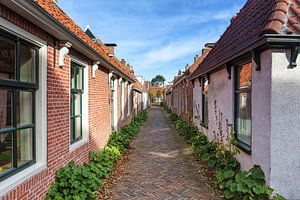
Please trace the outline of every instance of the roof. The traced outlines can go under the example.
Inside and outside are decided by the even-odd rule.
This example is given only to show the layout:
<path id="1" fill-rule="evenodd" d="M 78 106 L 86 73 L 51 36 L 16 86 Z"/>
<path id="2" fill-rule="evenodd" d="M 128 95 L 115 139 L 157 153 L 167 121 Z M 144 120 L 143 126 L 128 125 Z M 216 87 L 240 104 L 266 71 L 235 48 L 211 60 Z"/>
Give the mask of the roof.
<path id="1" fill-rule="evenodd" d="M 35 2 L 41 7 L 58 21 L 72 32 L 79 38 L 89 45 L 89 46 L 95 50 L 104 58 L 128 77 L 133 80 L 135 79 L 134 75 L 129 71 L 131 70 L 127 68 L 121 64 L 119 60 L 115 57 L 111 57 L 107 55 L 109 51 L 105 45 L 99 40 L 98 39 L 96 44 L 77 24 L 62 10 L 51 0 L 32 0 Z"/>
<path id="2" fill-rule="evenodd" d="M 189 66 L 187 70 L 183 75 L 175 77 L 174 82 L 172 83 L 177 84 L 175 83 L 179 82 L 185 78 L 189 78 L 188 79 L 192 77 L 194 72 L 207 56 L 213 47 L 214 44 L 210 43 L 207 44 L 210 46 L 206 46 L 202 51 L 202 55 L 200 56 L 195 57 L 194 62 L 191 66 Z"/>
<path id="3" fill-rule="evenodd" d="M 137 90 L 141 92 L 145 91 L 144 90 L 143 86 L 141 85 L 139 81 L 135 81 L 137 82 L 134 82 L 133 87 L 133 89 Z"/>
<path id="4" fill-rule="evenodd" d="M 234 58 L 235 55 L 253 44 L 266 34 L 278 34 L 283 35 L 300 34 L 300 0 L 248 0 L 247 2 L 236 17 L 232 18 L 231 23 L 227 29 L 218 41 L 213 49 L 203 62 L 202 62 L 193 75 L 192 78 L 202 75 L 222 66 L 227 61 Z"/>
<path id="5" fill-rule="evenodd" d="M 150 87 L 149 92 L 151 94 L 154 96 L 156 96 L 159 91 L 162 95 L 164 92 L 164 88 L 160 87 Z"/>

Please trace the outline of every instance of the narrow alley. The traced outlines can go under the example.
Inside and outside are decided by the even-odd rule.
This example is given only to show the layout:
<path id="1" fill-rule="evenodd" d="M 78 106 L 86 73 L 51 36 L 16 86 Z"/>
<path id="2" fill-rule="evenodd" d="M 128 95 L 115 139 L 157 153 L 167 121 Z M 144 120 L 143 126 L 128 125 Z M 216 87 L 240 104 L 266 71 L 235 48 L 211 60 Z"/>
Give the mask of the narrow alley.
<path id="1" fill-rule="evenodd" d="M 188 199 L 217 199 L 212 189 L 205 182 L 203 178 L 198 171 L 199 167 L 197 163 L 194 159 L 189 148 L 181 137 L 177 134 L 175 129 L 163 111 L 162 107 L 153 107 L 150 113 L 149 118 L 144 126 L 142 131 L 132 144 L 134 150 L 129 156 L 129 160 L 126 164 L 125 169 L 125 176 L 121 178 L 120 183 L 117 185 L 115 199 Z"/>

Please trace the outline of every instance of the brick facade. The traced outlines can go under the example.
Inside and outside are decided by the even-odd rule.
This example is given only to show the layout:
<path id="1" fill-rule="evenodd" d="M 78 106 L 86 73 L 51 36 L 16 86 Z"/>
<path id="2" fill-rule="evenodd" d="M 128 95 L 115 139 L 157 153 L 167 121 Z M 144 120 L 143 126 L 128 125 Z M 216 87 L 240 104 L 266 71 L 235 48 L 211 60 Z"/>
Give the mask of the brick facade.
<path id="1" fill-rule="evenodd" d="M 94 62 L 72 48 L 65 60 L 65 66 L 59 68 L 58 64 L 59 50 L 55 47 L 58 40 L 56 38 L 2 5 L 0 3 L 0 16 L 6 20 L 14 24 L 28 32 L 47 42 L 47 134 L 47 167 L 41 172 L 32 176 L 5 194 L 0 194 L 0 199 L 22 199 L 43 199 L 48 189 L 54 180 L 55 172 L 61 167 L 73 160 L 80 165 L 88 160 L 88 151 L 98 151 L 106 144 L 111 131 L 111 117 L 109 77 L 109 70 L 100 65 L 94 79 L 92 76 L 91 64 Z M 88 64 L 88 104 L 89 138 L 88 142 L 83 144 L 71 152 L 70 147 L 70 65 L 72 56 L 77 58 Z M 130 121 L 132 115 L 127 115 L 127 106 L 125 105 L 125 116 L 124 120 L 120 120 L 119 127 L 123 126 Z M 124 101 L 127 105 L 126 90 L 125 88 Z M 120 102 L 117 104 L 120 106 Z"/>
<path id="2" fill-rule="evenodd" d="M 185 71 L 183 72 L 180 71 L 173 81 L 173 85 L 171 86 L 166 87 L 166 103 L 169 108 L 187 121 L 191 123 L 193 123 L 193 119 L 194 99 L 193 95 L 194 83 L 191 79 L 191 77 L 193 73 L 198 67 L 200 63 L 204 60 L 211 50 L 214 45 L 214 44 L 209 43 L 204 46 L 206 47 L 202 49 L 202 54 L 203 55 L 199 56 L 198 55 L 194 57 L 194 62 L 192 65 L 188 66 L 185 67 Z"/>

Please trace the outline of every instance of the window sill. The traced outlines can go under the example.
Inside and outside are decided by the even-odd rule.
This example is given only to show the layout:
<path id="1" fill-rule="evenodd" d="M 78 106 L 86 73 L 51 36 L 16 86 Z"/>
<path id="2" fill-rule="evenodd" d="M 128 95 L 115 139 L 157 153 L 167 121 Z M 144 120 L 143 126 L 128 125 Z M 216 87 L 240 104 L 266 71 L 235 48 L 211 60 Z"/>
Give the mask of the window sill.
<path id="1" fill-rule="evenodd" d="M 202 122 L 201 121 L 200 125 L 205 128 L 208 129 L 208 124 L 206 124 Z"/>
<path id="2" fill-rule="evenodd" d="M 23 182 L 35 175 L 39 173 L 43 170 L 46 169 L 46 165 L 41 163 L 37 163 L 33 165 L 10 177 L 0 183 L 0 198 L 3 194 L 3 196 L 8 192 L 16 187 Z"/>
<path id="3" fill-rule="evenodd" d="M 246 144 L 243 142 L 239 140 L 238 141 L 237 147 L 244 152 L 250 155 L 251 155 L 251 146 L 247 144 Z"/>
<path id="4" fill-rule="evenodd" d="M 88 140 L 86 137 L 84 140 L 84 138 L 70 145 L 69 151 L 71 152 L 74 151 L 82 146 L 86 144 L 88 144 Z"/>

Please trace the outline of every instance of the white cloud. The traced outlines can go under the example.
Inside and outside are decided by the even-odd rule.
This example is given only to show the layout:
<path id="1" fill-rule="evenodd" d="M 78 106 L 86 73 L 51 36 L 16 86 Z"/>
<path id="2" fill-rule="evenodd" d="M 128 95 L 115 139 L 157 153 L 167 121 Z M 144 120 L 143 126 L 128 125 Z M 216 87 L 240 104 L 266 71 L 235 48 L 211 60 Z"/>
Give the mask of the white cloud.
<path id="1" fill-rule="evenodd" d="M 72 0 L 74 1 L 60 0 L 62 7 L 80 26 L 85 27 L 86 24 L 90 24 L 93 31 L 105 42 L 116 42 L 118 46 L 116 53 L 119 58 L 125 58 L 130 64 L 134 66 L 137 73 L 143 75 L 148 78 L 156 73 L 162 74 L 171 79 L 179 68 L 183 68 L 186 63 L 191 63 L 195 54 L 199 54 L 203 46 L 207 42 L 212 42 L 216 41 L 227 25 L 232 16 L 237 12 L 241 5 L 235 6 L 236 2 L 221 2 L 218 0 L 212 0 L 202 1 L 196 0 L 192 1 L 172 0 L 155 0 L 151 1 L 147 0 L 127 0 L 123 1 L 113 0 L 108 1 L 100 0 L 92 0 L 88 2 L 81 0 Z M 222 5 L 214 9 L 214 5 Z M 227 5 L 224 10 L 222 4 Z M 246 0 L 238 0 L 241 2 Z"/>

